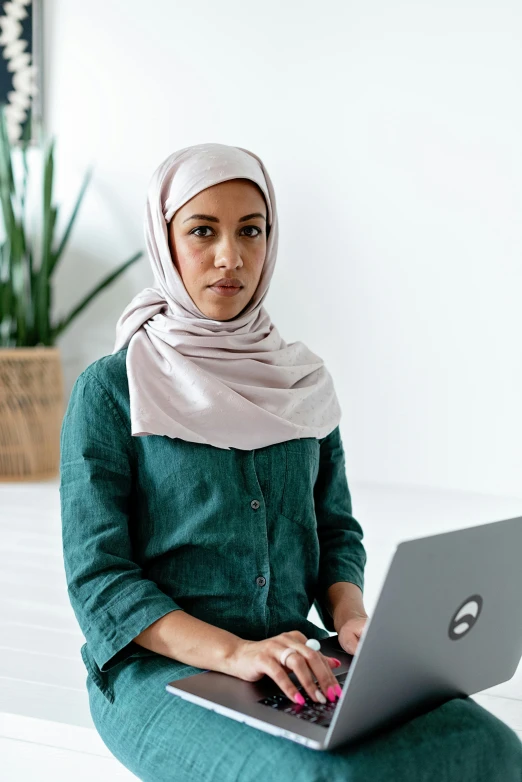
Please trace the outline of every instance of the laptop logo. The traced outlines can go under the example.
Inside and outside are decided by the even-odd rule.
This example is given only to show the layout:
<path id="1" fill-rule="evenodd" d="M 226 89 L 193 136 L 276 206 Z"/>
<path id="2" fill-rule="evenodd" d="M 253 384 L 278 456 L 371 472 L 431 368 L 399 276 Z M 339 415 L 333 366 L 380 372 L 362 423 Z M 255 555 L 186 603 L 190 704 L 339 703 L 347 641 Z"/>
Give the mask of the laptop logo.
<path id="1" fill-rule="evenodd" d="M 471 596 L 465 600 L 457 610 L 450 623 L 448 634 L 451 640 L 459 640 L 469 633 L 476 623 L 481 612 L 483 604 L 483 600 L 481 596 L 477 594 Z"/>

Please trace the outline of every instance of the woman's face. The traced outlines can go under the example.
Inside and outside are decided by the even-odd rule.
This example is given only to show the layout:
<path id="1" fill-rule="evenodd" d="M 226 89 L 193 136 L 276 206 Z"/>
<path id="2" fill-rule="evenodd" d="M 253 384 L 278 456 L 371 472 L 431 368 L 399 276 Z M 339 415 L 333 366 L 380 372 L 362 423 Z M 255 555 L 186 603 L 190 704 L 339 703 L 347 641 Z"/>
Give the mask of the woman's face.
<path id="1" fill-rule="evenodd" d="M 169 244 L 172 259 L 193 302 L 209 319 L 226 321 L 234 318 L 247 306 L 254 294 L 260 278 L 266 253 L 267 210 L 263 196 L 255 184 L 245 179 L 233 179 L 210 187 L 200 192 L 177 211 L 168 226 Z M 233 295 L 225 296 L 211 287 L 223 278 L 238 281 L 241 286 Z"/>

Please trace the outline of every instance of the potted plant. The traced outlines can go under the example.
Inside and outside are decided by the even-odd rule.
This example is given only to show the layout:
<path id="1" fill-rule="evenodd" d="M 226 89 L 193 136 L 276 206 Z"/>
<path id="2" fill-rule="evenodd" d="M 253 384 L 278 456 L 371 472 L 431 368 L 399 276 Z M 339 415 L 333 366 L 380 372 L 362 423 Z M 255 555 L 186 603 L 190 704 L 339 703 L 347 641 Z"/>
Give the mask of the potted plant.
<path id="1" fill-rule="evenodd" d="M 29 174 L 27 152 L 31 137 L 30 118 L 26 125 L 22 140 L 18 142 L 10 140 L 4 102 L 0 106 L 0 197 L 4 234 L 0 241 L 0 481 L 38 480 L 56 477 L 59 469 L 59 437 L 64 408 L 62 361 L 59 347 L 55 345 L 57 339 L 88 304 L 144 253 L 138 252 L 108 275 L 97 285 L 62 319 L 54 321 L 52 317 L 52 282 L 92 174 L 92 168 L 88 169 L 67 225 L 60 240 L 54 235 L 58 210 L 52 200 L 55 138 L 36 147 L 42 161 L 41 216 L 41 235 L 32 234 L 27 228 L 26 206 Z M 16 177 L 16 162 L 24 174 Z"/>

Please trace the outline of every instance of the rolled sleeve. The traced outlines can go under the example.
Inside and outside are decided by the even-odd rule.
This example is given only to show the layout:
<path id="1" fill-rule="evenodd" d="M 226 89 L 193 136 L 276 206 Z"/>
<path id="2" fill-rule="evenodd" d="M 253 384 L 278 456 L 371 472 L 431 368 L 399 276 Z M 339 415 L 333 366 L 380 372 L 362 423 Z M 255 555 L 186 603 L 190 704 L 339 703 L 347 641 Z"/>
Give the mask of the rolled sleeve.
<path id="1" fill-rule="evenodd" d="M 129 525 L 132 500 L 133 466 L 132 440 L 109 393 L 96 377 L 88 369 L 76 380 L 62 424 L 60 443 L 60 494 L 63 556 L 69 600 L 93 658 L 100 671 L 106 671 L 143 648 L 132 639 L 168 612 L 182 608 L 151 580 L 144 577 L 142 569 L 134 560 Z"/>
<path id="2" fill-rule="evenodd" d="M 364 570 L 366 562 L 366 552 L 362 542 L 364 530 L 352 514 L 352 503 L 346 473 L 345 456 L 339 426 L 320 442 L 320 462 L 318 475 L 314 488 L 314 499 L 320 548 L 320 563 L 316 597 L 314 604 L 324 625 L 328 631 L 335 632 L 332 618 L 327 608 L 326 595 L 328 588 L 333 584 L 339 582 L 348 582 L 358 585 L 362 591 L 364 587 Z"/>

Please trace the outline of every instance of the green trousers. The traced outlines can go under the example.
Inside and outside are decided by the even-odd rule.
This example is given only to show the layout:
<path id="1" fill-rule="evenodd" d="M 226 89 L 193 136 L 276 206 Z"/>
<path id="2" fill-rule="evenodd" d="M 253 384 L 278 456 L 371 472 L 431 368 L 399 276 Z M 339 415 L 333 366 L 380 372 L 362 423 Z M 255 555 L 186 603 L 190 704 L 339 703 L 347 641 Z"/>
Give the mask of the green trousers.
<path id="1" fill-rule="evenodd" d="M 513 782 L 522 782 L 522 743 L 513 730 L 469 698 L 455 699 L 397 728 L 357 745 L 342 747 L 329 751 L 317 751 L 280 737 L 274 736 L 191 703 L 167 692 L 164 686 L 171 680 L 196 673 L 202 669 L 184 666 L 180 675 L 180 663 L 152 653 L 147 657 L 129 658 L 98 679 L 89 672 L 87 679 L 91 716 L 101 739 L 114 756 L 143 782 Z"/>

